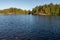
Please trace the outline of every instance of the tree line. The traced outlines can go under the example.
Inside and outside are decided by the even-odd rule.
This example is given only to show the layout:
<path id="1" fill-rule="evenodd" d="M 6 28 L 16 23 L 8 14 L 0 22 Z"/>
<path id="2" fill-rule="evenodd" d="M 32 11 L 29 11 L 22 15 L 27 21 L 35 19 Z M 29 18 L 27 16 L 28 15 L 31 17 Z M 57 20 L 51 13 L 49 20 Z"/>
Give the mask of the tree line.
<path id="1" fill-rule="evenodd" d="M 60 4 L 56 4 L 50 3 L 51 4 L 46 5 L 48 4 L 42 5 L 36 6 L 36 7 L 31 10 L 33 11 L 28 10 L 24 10 L 17 8 L 11 8 L 0 10 L 0 14 L 27 14 L 40 15 L 60 15 Z"/>
<path id="2" fill-rule="evenodd" d="M 10 8 L 6 9 L 0 10 L 0 14 L 29 14 L 30 10 L 24 10 L 16 8 Z"/>
<path id="3" fill-rule="evenodd" d="M 47 5 L 47 4 L 41 6 L 40 4 L 40 6 L 36 6 L 34 9 L 33 7 L 32 14 L 39 15 L 60 15 L 60 4 L 55 4 L 51 3 Z"/>

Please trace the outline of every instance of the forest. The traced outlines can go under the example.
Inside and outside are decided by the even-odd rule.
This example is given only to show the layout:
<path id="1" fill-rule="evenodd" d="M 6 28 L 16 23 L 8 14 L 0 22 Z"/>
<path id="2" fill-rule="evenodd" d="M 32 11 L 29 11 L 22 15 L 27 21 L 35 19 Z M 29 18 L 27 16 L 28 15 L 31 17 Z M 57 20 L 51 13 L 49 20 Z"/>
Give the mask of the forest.
<path id="1" fill-rule="evenodd" d="M 11 8 L 0 10 L 0 14 L 27 14 L 40 15 L 60 15 L 60 4 L 55 4 L 51 3 L 49 4 L 42 5 L 36 6 L 36 7 L 31 10 L 33 11 L 29 10 L 25 10 L 17 8 Z"/>
<path id="2" fill-rule="evenodd" d="M 50 3 L 51 4 L 46 5 L 48 4 L 37 6 L 34 8 L 33 7 L 32 14 L 39 15 L 60 15 L 60 4 L 56 4 Z"/>
<path id="3" fill-rule="evenodd" d="M 31 10 L 24 10 L 16 8 L 10 8 L 6 9 L 0 10 L 0 14 L 29 14 L 29 11 Z"/>

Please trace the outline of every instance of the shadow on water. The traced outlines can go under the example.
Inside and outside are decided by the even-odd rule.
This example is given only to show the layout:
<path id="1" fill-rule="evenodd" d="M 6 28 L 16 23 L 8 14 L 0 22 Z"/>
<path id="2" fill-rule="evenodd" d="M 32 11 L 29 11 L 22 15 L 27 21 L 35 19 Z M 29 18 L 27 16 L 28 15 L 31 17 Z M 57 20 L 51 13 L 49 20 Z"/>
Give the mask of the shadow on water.
<path id="1" fill-rule="evenodd" d="M 60 40 L 60 16 L 43 16 L 29 15 L 0 15 L 0 40 Z"/>

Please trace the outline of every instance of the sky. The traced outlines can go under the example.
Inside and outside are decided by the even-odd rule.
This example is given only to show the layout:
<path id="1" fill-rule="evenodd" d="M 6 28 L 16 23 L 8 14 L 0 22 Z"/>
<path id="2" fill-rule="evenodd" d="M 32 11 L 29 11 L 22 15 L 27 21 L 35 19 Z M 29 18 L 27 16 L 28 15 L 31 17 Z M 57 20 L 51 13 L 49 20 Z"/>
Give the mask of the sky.
<path id="1" fill-rule="evenodd" d="M 16 8 L 14 7 L 19 8 L 25 10 L 25 9 L 28 10 L 32 10 L 32 8 L 34 8 L 36 6 L 47 4 L 52 3 L 56 4 L 60 4 L 60 0 L 0 0 L 0 10 L 3 9 L 9 8 L 12 7 Z"/>

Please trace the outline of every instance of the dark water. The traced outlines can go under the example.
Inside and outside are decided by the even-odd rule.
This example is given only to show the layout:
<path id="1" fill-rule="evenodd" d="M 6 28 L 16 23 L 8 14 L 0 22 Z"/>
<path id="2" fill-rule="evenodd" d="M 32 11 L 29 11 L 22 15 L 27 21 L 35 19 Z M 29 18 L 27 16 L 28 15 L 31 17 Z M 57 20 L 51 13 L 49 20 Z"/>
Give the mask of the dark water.
<path id="1" fill-rule="evenodd" d="M 43 16 L 29 15 L 0 15 L 0 40 L 60 40 L 60 16 Z"/>

